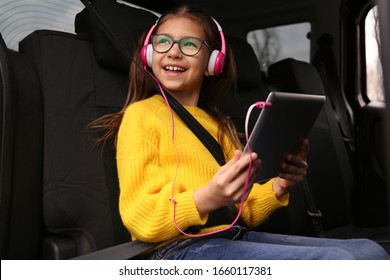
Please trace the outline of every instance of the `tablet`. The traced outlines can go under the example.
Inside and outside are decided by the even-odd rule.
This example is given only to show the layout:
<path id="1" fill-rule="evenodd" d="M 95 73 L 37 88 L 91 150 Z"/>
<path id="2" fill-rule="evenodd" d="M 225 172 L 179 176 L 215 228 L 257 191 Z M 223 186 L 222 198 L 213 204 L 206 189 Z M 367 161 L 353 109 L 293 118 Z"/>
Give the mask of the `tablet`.
<path id="1" fill-rule="evenodd" d="M 244 149 L 243 154 L 247 153 L 248 149 L 248 142 L 252 152 L 256 152 L 262 161 L 262 167 L 256 178 L 257 183 L 277 176 L 280 171 L 281 164 L 288 153 L 294 154 L 298 154 L 303 139 L 308 137 L 308 135 L 326 99 L 324 95 L 312 95 L 296 93 L 276 92 L 272 92 L 268 95 L 267 102 L 271 102 L 271 106 L 263 109 L 260 114 L 251 133 L 247 144 Z"/>

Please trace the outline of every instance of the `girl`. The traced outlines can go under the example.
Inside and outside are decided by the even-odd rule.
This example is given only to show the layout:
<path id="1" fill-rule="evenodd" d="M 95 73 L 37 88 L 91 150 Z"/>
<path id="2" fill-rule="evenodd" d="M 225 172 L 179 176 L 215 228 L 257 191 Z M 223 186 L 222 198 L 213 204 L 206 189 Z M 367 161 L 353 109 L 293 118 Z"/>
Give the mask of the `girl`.
<path id="1" fill-rule="evenodd" d="M 146 37 L 141 39 L 135 57 L 137 64 L 142 63 L 165 90 L 185 107 L 189 112 L 221 145 L 227 162 L 221 167 L 209 152 L 176 114 L 172 112 L 163 95 L 156 91 L 143 72 L 133 63 L 130 72 L 129 95 L 123 110 L 117 114 L 107 116 L 99 121 L 106 131 L 103 141 L 114 136 L 117 140 L 117 163 L 120 186 L 120 214 L 133 239 L 160 244 L 147 257 L 153 259 L 327 259 L 386 258 L 386 254 L 380 246 L 367 240 L 344 241 L 285 236 L 248 231 L 266 220 L 273 211 L 288 204 L 288 191 L 304 179 L 307 169 L 308 140 L 303 142 L 299 156 L 288 155 L 279 176 L 262 185 L 252 182 L 256 173 L 261 167 L 261 162 L 254 153 L 241 157 L 241 146 L 232 122 L 220 112 L 218 106 L 224 93 L 230 89 L 235 78 L 235 65 L 230 48 L 226 47 L 222 31 L 215 20 L 201 11 L 192 7 L 182 6 L 168 12 L 161 17 Z M 233 208 L 233 217 L 228 216 Z M 232 226 L 235 216 L 237 222 Z M 247 166 L 251 166 L 249 175 Z"/>

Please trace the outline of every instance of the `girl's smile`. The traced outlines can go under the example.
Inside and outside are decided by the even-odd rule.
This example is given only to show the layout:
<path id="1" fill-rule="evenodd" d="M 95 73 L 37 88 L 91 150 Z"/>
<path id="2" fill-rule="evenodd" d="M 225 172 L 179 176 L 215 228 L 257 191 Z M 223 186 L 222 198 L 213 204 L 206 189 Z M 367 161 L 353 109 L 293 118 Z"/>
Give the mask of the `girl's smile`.
<path id="1" fill-rule="evenodd" d="M 164 68 L 166 72 L 167 76 L 172 77 L 177 77 L 183 74 L 186 70 L 186 68 L 180 66 L 174 65 L 168 65 L 164 67 Z"/>

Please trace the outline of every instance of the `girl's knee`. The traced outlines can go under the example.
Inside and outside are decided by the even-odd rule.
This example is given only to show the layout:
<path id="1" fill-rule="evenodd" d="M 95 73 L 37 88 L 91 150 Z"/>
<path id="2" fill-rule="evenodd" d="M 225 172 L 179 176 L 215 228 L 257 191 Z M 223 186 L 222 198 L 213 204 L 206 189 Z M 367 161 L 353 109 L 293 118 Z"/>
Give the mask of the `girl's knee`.
<path id="1" fill-rule="evenodd" d="M 352 254 L 345 250 L 340 248 L 334 248 L 330 247 L 325 249 L 322 256 L 318 259 L 329 260 L 354 260 L 355 258 Z"/>
<path id="2" fill-rule="evenodd" d="M 355 247 L 358 247 L 361 253 L 358 257 L 358 259 L 363 259 L 368 260 L 372 259 L 373 260 L 386 259 L 386 260 L 390 259 L 389 255 L 383 247 L 377 243 L 371 240 L 367 239 L 356 239 L 355 242 Z"/>

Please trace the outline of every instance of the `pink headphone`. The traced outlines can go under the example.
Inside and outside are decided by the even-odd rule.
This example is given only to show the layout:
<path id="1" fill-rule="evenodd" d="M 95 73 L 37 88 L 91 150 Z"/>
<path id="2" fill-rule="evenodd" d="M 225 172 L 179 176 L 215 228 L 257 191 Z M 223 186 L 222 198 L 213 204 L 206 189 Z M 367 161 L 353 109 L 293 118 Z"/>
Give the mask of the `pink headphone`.
<path id="1" fill-rule="evenodd" d="M 226 45 L 224 35 L 221 27 L 217 21 L 213 18 L 212 18 L 216 25 L 220 34 L 221 40 L 221 50 L 213 50 L 211 54 L 209 59 L 207 71 L 210 76 L 216 76 L 221 74 L 223 70 L 225 59 L 226 49 Z M 152 57 L 153 49 L 152 44 L 149 43 L 152 34 L 157 25 L 158 19 L 155 24 L 151 27 L 145 39 L 143 47 L 141 51 L 141 57 L 144 68 L 152 66 Z"/>

